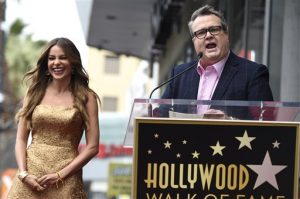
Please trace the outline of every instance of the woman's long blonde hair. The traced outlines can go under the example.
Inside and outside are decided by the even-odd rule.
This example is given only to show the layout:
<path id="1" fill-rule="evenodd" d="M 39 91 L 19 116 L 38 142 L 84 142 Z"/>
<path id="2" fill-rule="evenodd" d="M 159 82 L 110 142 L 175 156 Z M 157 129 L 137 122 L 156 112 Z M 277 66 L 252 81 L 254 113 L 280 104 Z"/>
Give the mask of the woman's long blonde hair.
<path id="1" fill-rule="evenodd" d="M 72 67 L 72 75 L 71 79 L 70 86 L 71 91 L 74 98 L 74 107 L 79 110 L 84 121 L 84 128 L 88 128 L 88 120 L 89 122 L 88 114 L 86 109 L 86 105 L 88 100 L 88 93 L 92 92 L 99 102 L 101 104 L 99 97 L 93 90 L 89 88 L 89 78 L 87 73 L 83 67 L 81 60 L 80 54 L 73 42 L 66 38 L 55 38 L 48 43 L 45 49 L 39 58 L 36 67 L 31 70 L 25 74 L 23 80 L 31 80 L 24 102 L 23 108 L 19 109 L 16 115 L 16 119 L 19 120 L 22 116 L 27 122 L 27 126 L 31 128 L 32 115 L 35 108 L 38 104 L 40 104 L 45 94 L 46 89 L 48 85 L 52 80 L 52 78 L 48 71 L 48 60 L 49 52 L 52 47 L 56 45 L 62 48 L 68 59 Z"/>

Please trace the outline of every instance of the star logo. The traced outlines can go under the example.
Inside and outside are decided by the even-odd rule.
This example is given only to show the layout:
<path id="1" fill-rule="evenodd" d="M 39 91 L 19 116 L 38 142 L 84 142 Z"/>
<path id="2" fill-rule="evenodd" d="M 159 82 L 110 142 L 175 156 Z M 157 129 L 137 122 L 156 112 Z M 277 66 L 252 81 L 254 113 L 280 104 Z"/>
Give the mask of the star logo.
<path id="1" fill-rule="evenodd" d="M 276 139 L 276 141 L 271 144 L 273 144 L 273 148 L 278 148 L 279 150 L 279 146 L 280 144 Z"/>
<path id="2" fill-rule="evenodd" d="M 165 147 L 165 148 L 169 148 L 170 150 L 171 146 L 172 142 L 171 144 L 167 139 L 167 142 L 164 143 Z"/>
<path id="3" fill-rule="evenodd" d="M 251 140 L 252 141 L 257 137 L 249 137 L 247 132 L 246 129 L 243 135 L 243 137 L 235 137 L 236 139 L 240 141 L 239 149 L 243 148 L 245 146 L 252 150 L 251 144 Z"/>
<path id="4" fill-rule="evenodd" d="M 214 146 L 210 146 L 214 151 L 213 152 L 213 156 L 217 154 L 221 155 L 222 157 L 223 155 L 222 151 L 225 147 L 226 146 L 221 146 L 219 143 L 219 141 L 216 142 L 218 143 Z"/>
<path id="5" fill-rule="evenodd" d="M 192 153 L 193 159 L 195 158 L 198 159 L 198 158 L 200 154 L 201 153 L 199 153 L 195 150 L 196 151 Z"/>
<path id="6" fill-rule="evenodd" d="M 276 178 L 275 177 L 276 173 L 277 174 L 285 168 L 288 166 L 282 165 L 272 165 L 271 159 L 268 151 L 267 151 L 263 161 L 262 165 L 247 165 L 248 167 L 258 174 L 258 176 L 257 178 L 253 189 L 255 189 L 261 185 L 265 182 L 267 182 L 272 185 L 272 186 L 278 190 L 279 190 Z"/>

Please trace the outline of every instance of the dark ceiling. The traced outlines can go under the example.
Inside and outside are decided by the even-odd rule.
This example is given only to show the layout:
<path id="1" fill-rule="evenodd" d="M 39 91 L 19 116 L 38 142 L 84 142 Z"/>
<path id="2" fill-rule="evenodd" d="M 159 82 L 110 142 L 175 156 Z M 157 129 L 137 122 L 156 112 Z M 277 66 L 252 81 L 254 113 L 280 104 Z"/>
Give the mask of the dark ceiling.
<path id="1" fill-rule="evenodd" d="M 153 12 L 153 7 L 155 0 L 94 0 L 93 2 L 90 19 L 88 35 L 87 36 L 87 44 L 96 48 L 109 50 L 116 53 L 130 55 L 145 59 L 150 59 L 150 51 L 153 44 L 151 37 L 151 16 Z"/>

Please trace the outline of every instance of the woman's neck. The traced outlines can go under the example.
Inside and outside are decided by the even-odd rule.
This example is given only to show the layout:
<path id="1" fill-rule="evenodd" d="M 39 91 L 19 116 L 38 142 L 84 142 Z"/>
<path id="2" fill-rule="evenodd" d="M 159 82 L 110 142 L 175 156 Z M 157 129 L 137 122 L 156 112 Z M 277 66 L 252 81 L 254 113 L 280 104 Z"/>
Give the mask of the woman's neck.
<path id="1" fill-rule="evenodd" d="M 53 81 L 52 81 L 48 86 L 52 91 L 58 94 L 62 94 L 66 92 L 69 92 L 70 90 L 70 82 Z"/>

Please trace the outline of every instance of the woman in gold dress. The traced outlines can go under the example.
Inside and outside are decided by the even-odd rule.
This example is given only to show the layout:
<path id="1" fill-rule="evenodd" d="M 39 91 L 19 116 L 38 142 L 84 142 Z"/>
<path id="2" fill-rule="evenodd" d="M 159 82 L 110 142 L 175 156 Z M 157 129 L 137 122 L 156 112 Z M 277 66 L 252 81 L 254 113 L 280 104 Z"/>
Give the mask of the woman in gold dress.
<path id="1" fill-rule="evenodd" d="M 82 167 L 94 157 L 98 153 L 99 137 L 98 106 L 99 98 L 95 92 L 89 88 L 89 78 L 82 65 L 80 54 L 73 42 L 66 38 L 56 38 L 49 42 L 45 50 L 40 57 L 35 68 L 25 74 L 25 78 L 31 80 L 31 83 L 24 99 L 23 106 L 19 111 L 16 116 L 18 120 L 18 126 L 15 149 L 15 153 L 19 171 L 10 190 L 8 197 L 10 199 L 35 199 L 39 198 L 44 199 L 68 199 L 87 198 L 84 188 L 82 178 Z M 86 147 L 79 153 L 77 149 L 84 131 L 86 139 Z M 32 135 L 32 141 L 27 148 L 28 139 L 30 131 Z"/>

